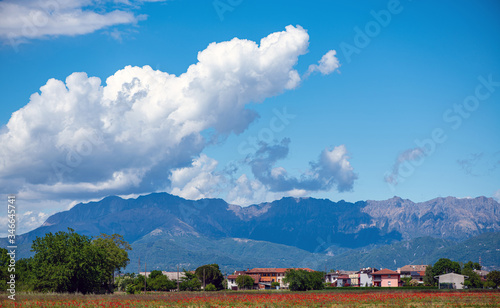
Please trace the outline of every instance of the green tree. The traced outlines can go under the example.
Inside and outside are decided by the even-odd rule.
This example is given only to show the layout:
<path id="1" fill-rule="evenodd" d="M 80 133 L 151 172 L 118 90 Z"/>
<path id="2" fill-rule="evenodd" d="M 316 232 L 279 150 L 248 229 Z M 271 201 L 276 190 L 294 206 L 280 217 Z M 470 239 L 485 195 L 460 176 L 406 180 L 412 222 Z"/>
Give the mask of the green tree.
<path id="1" fill-rule="evenodd" d="M 116 278 L 115 283 L 115 284 L 119 291 L 126 291 L 128 285 L 134 285 L 135 273 L 128 273 L 124 275 Z"/>
<path id="2" fill-rule="evenodd" d="M 207 264 L 209 265 L 204 265 L 197 268 L 195 272 L 195 274 L 199 281 L 206 283 L 204 284 L 206 285 L 211 283 L 212 284 L 218 289 L 216 290 L 222 290 L 223 288 L 222 281 L 223 283 L 224 278 L 219 268 L 218 264 Z"/>
<path id="3" fill-rule="evenodd" d="M 292 291 L 306 291 L 307 289 L 307 272 L 304 270 L 298 270 L 290 269 L 286 271 L 284 280 L 283 281 L 288 284 L 289 289 Z"/>
<path id="4" fill-rule="evenodd" d="M 163 271 L 157 270 L 153 270 L 149 275 L 148 279 L 154 279 L 161 276 L 164 276 L 162 272 Z"/>
<path id="5" fill-rule="evenodd" d="M 474 263 L 471 261 L 468 262 L 464 264 L 464 269 L 467 268 L 469 268 L 475 270 L 481 270 L 481 265 L 477 262 Z"/>
<path id="6" fill-rule="evenodd" d="M 278 282 L 272 282 L 271 284 L 271 288 L 275 289 L 275 288 L 280 286 L 280 283 Z"/>
<path id="7" fill-rule="evenodd" d="M 125 241 L 121 235 L 117 234 L 110 235 L 102 234 L 98 237 L 92 240 L 92 244 L 98 248 L 101 252 L 105 253 L 106 257 L 106 262 L 104 265 L 105 274 L 108 278 L 104 283 L 104 287 L 107 291 L 112 292 L 114 283 L 114 276 L 115 272 L 120 270 L 120 268 L 125 268 L 128 264 L 130 260 L 129 260 L 127 251 L 131 251 L 131 246 Z"/>
<path id="8" fill-rule="evenodd" d="M 323 287 L 324 272 L 310 272 L 303 270 L 298 270 L 290 269 L 286 271 L 283 281 L 288 284 L 289 289 L 292 291 L 321 290 Z"/>
<path id="9" fill-rule="evenodd" d="M 410 277 L 402 277 L 401 280 L 403 282 L 403 286 L 409 286 L 409 282 L 413 279 Z"/>
<path id="10" fill-rule="evenodd" d="M 325 273 L 323 272 L 314 271 L 312 272 L 307 272 L 307 278 L 308 276 L 307 285 L 309 290 L 320 290 L 324 288 L 324 281 Z"/>
<path id="11" fill-rule="evenodd" d="M 177 288 L 176 283 L 168 279 L 168 277 L 164 275 L 161 271 L 156 270 L 151 272 L 148 278 L 147 287 L 148 290 L 162 291 L 166 291 Z"/>
<path id="12" fill-rule="evenodd" d="M 451 260 L 446 258 L 440 258 L 433 266 L 433 272 L 434 276 L 437 276 L 442 274 L 451 273 L 459 273 L 461 272 L 461 268 L 460 263 Z"/>
<path id="13" fill-rule="evenodd" d="M 491 286 L 491 283 L 493 283 L 495 288 L 499 287 L 500 285 L 500 271 L 495 271 L 497 270 L 493 271 L 492 271 L 486 275 L 486 278 L 488 282 L 492 282 L 488 284 Z"/>
<path id="14" fill-rule="evenodd" d="M 482 283 L 481 278 L 478 274 L 474 272 L 473 268 L 469 267 L 465 267 L 462 271 L 462 275 L 464 275 L 468 277 L 469 278 L 466 278 L 464 282 L 464 286 L 466 286 L 469 288 L 482 288 Z"/>
<path id="15" fill-rule="evenodd" d="M 237 284 L 239 289 L 250 289 L 252 288 L 254 284 L 254 280 L 251 276 L 247 275 L 239 275 L 236 279 L 236 284 Z"/>
<path id="16" fill-rule="evenodd" d="M 113 276 L 113 270 L 123 264 L 116 261 L 113 251 L 118 252 L 114 248 L 107 246 L 102 246 L 92 241 L 90 237 L 78 234 L 68 227 L 68 232 L 58 232 L 55 234 L 49 233 L 42 237 L 38 237 L 33 241 L 32 250 L 35 254 L 30 262 L 30 266 L 32 274 L 34 290 L 46 292 L 71 292 L 92 293 L 100 293 L 104 291 L 112 291 L 111 284 L 111 280 Z"/>
<path id="17" fill-rule="evenodd" d="M 182 281 L 179 286 L 179 287 L 181 291 L 199 291 L 201 288 L 201 281 L 197 278 L 196 274 L 194 274 L 188 271 L 184 270 L 184 278 L 183 276 Z"/>
<path id="18" fill-rule="evenodd" d="M 3 291 L 7 290 L 7 281 L 8 283 L 10 277 L 10 273 L 8 271 L 8 266 L 10 261 L 10 257 L 8 254 L 8 250 L 3 248 L 0 248 L 0 290 Z"/>
<path id="19" fill-rule="evenodd" d="M 205 287 L 205 291 L 217 291 L 217 289 L 214 285 L 210 283 L 211 284 L 209 284 Z"/>
<path id="20" fill-rule="evenodd" d="M 23 258 L 16 261 L 16 289 L 19 291 L 33 291 L 34 287 L 33 288 L 32 267 L 32 258 Z"/>
<path id="21" fill-rule="evenodd" d="M 425 274 L 424 277 L 424 284 L 428 286 L 433 286 L 435 283 L 436 282 L 434 276 L 434 270 L 432 265 L 428 265 L 426 268 Z"/>

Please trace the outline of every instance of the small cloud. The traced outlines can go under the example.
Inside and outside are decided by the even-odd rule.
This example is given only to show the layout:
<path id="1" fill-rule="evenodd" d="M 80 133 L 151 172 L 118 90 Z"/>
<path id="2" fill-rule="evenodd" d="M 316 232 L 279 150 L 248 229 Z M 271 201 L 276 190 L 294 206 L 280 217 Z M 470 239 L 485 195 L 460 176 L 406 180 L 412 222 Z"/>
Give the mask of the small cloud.
<path id="1" fill-rule="evenodd" d="M 307 72 L 304 74 L 304 78 L 306 78 L 312 74 L 314 72 L 319 72 L 323 75 L 327 75 L 331 73 L 340 67 L 339 61 L 337 57 L 336 56 L 336 51 L 334 50 L 330 50 L 324 55 L 322 57 L 318 63 L 318 65 L 314 64 L 310 65 Z"/>
<path id="2" fill-rule="evenodd" d="M 394 186 L 399 184 L 403 179 L 409 176 L 413 172 L 414 168 L 411 163 L 419 164 L 425 156 L 425 151 L 421 148 L 411 148 L 413 149 L 408 149 L 401 153 L 397 158 L 393 166 L 392 171 L 387 173 L 384 177 L 384 181 Z"/>
<path id="3" fill-rule="evenodd" d="M 497 169 L 500 164 L 500 151 L 492 154 L 484 153 L 476 153 L 470 154 L 468 158 L 457 160 L 457 163 L 466 174 L 472 176 L 482 176 L 489 175 Z"/>
<path id="4" fill-rule="evenodd" d="M 493 198 L 497 200 L 499 203 L 500 201 L 500 189 L 498 190 L 493 194 Z"/>
<path id="5" fill-rule="evenodd" d="M 278 192 L 327 191 L 334 187 L 340 192 L 352 190 L 354 182 L 357 178 L 351 165 L 347 153 L 346 147 L 342 145 L 335 147 L 331 150 L 326 149 L 322 151 L 318 160 L 310 163 L 311 168 L 305 171 L 304 173 L 297 177 L 290 175 L 284 167 L 274 167 L 277 161 L 288 157 L 290 139 L 285 138 L 280 142 L 272 145 L 262 142 L 256 154 L 248 157 L 247 162 L 251 167 L 252 172 L 256 179 L 268 187 L 271 192 Z"/>
<path id="6" fill-rule="evenodd" d="M 84 0 L 62 1 L 27 0 L 5 0 L 0 3 L 0 38 L 13 44 L 32 39 L 54 36 L 71 36 L 89 34 L 101 29 L 107 28 L 119 25 L 132 25 L 137 23 L 142 18 L 137 16 L 130 10 L 134 7 L 122 2 L 120 7 L 114 7 L 114 5 L 104 4 L 97 2 Z"/>

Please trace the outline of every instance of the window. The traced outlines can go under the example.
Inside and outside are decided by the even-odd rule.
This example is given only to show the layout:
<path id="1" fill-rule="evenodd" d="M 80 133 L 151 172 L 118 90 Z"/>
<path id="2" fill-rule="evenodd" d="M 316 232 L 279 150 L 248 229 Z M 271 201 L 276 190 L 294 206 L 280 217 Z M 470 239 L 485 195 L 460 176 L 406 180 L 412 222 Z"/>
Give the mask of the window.
<path id="1" fill-rule="evenodd" d="M 389 273 L 388 278 L 391 278 L 391 275 Z"/>
<path id="2" fill-rule="evenodd" d="M 388 285 L 391 286 L 391 281 L 388 281 Z"/>

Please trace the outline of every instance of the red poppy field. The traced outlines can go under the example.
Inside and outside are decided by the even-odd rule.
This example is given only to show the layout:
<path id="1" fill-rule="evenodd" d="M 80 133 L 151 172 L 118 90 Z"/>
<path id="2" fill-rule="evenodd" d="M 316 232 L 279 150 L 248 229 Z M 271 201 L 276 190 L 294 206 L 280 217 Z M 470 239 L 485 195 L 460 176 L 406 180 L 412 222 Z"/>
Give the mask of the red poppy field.
<path id="1" fill-rule="evenodd" d="M 407 291 L 359 292 L 339 292 L 325 291 L 321 292 L 294 293 L 290 292 L 256 292 L 252 293 L 220 292 L 211 293 L 205 292 L 146 294 L 148 295 L 95 295 L 85 296 L 81 295 L 35 294 L 18 294 L 16 301 L 8 300 L 5 295 L 0 303 L 0 307 L 114 307 L 118 308 L 151 307 L 377 307 L 492 307 L 500 307 L 500 292 L 411 292 Z"/>

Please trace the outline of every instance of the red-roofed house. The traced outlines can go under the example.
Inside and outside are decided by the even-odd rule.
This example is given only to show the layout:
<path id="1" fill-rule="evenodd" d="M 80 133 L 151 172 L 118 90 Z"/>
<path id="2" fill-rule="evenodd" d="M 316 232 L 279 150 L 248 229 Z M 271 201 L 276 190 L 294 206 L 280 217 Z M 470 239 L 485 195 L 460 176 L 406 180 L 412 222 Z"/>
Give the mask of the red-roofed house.
<path id="1" fill-rule="evenodd" d="M 400 280 L 400 275 L 398 272 L 387 269 L 382 269 L 382 270 L 372 273 L 373 279 L 373 285 L 375 286 L 386 287 L 397 287 L 402 286 L 402 282 Z"/>
<path id="2" fill-rule="evenodd" d="M 238 287 L 236 283 L 236 279 L 241 275 L 247 275 L 251 277 L 254 281 L 254 285 L 253 285 L 252 289 L 260 289 L 260 279 L 261 279 L 260 275 L 253 275 L 246 273 L 243 271 L 236 271 L 235 274 L 227 276 L 228 288 L 229 289 L 234 290 L 238 290 Z"/>
<path id="3" fill-rule="evenodd" d="M 260 275 L 260 282 L 261 288 L 270 288 L 272 282 L 280 282 L 280 288 L 285 288 L 289 286 L 282 281 L 284 277 L 286 272 L 289 268 L 254 268 L 247 271 L 247 274 Z M 292 268 L 298 270 L 304 270 L 310 272 L 314 270 L 307 268 Z"/>
<path id="4" fill-rule="evenodd" d="M 248 275 L 254 278 L 254 288 L 259 289 L 267 289 L 271 288 L 271 284 L 274 282 L 280 283 L 280 288 L 286 288 L 289 286 L 283 282 L 286 272 L 290 268 L 255 268 L 253 269 L 249 269 L 246 271 L 237 271 L 232 275 L 228 275 L 227 279 L 228 281 L 228 289 L 237 289 L 236 278 L 240 275 Z M 314 270 L 307 268 L 292 268 L 298 270 L 304 270 L 310 272 Z"/>

